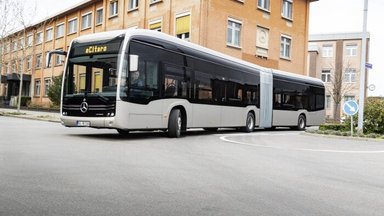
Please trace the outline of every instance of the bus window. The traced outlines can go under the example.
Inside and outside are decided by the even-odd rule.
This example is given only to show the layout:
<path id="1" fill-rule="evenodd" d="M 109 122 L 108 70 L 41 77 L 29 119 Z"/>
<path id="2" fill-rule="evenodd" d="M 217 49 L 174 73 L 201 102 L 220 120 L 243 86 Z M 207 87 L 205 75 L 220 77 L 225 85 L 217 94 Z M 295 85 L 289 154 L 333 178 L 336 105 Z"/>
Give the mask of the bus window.
<path id="1" fill-rule="evenodd" d="M 165 65 L 164 76 L 165 76 L 164 85 L 164 97 L 178 97 L 187 98 L 189 97 L 188 92 L 188 85 L 189 87 L 187 80 L 190 80 L 190 75 L 189 71 L 184 68 L 179 67 L 175 66 Z"/>
<path id="2" fill-rule="evenodd" d="M 207 73 L 196 71 L 195 72 L 195 79 L 197 86 L 197 98 L 198 100 L 209 101 L 212 99 L 212 83 L 211 85 L 212 79 L 212 75 Z"/>

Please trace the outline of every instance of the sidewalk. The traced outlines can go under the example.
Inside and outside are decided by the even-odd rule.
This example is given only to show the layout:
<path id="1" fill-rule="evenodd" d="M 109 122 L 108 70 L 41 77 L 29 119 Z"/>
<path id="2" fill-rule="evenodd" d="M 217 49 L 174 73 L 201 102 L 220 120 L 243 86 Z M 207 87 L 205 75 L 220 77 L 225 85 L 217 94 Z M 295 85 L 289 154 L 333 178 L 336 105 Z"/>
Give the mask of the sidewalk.
<path id="1" fill-rule="evenodd" d="M 29 119 L 39 120 L 52 122 L 56 122 L 60 123 L 60 113 L 58 112 L 38 111 L 21 109 L 19 114 L 18 112 L 17 114 L 17 109 L 15 108 L 0 108 L 0 116 L 8 116 L 20 118 Z"/>

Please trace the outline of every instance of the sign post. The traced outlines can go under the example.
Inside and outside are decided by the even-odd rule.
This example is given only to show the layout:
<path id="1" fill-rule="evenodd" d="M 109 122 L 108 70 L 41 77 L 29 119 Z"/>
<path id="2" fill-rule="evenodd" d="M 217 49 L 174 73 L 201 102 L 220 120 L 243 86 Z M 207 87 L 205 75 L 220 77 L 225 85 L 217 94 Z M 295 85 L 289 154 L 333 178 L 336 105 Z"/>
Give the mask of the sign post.
<path id="1" fill-rule="evenodd" d="M 351 136 L 353 136 L 353 116 L 358 112 L 359 108 L 359 106 L 355 100 L 350 100 L 345 102 L 343 107 L 343 111 L 346 115 L 350 116 L 351 120 Z"/>

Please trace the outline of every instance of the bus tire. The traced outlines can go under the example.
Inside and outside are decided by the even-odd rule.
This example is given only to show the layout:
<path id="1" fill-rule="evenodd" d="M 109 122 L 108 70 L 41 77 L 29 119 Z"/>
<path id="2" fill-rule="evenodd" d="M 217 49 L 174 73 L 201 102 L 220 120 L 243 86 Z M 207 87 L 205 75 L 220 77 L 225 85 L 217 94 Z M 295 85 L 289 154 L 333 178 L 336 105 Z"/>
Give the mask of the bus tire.
<path id="1" fill-rule="evenodd" d="M 300 115 L 299 115 L 297 124 L 296 129 L 300 131 L 301 131 L 305 130 L 306 126 L 306 119 L 304 115 L 302 114 Z"/>
<path id="2" fill-rule="evenodd" d="M 178 109 L 173 109 L 170 114 L 169 118 L 168 127 L 168 133 L 169 137 L 174 138 L 179 138 L 181 134 L 182 126 L 182 118 L 181 111 Z"/>
<path id="3" fill-rule="evenodd" d="M 244 132 L 249 133 L 253 131 L 255 127 L 255 118 L 253 113 L 251 112 L 250 111 L 247 115 L 246 122 L 246 124 L 244 128 L 243 129 Z"/>
<path id="4" fill-rule="evenodd" d="M 116 129 L 118 133 L 122 136 L 128 136 L 130 132 L 129 130 L 120 129 Z"/>

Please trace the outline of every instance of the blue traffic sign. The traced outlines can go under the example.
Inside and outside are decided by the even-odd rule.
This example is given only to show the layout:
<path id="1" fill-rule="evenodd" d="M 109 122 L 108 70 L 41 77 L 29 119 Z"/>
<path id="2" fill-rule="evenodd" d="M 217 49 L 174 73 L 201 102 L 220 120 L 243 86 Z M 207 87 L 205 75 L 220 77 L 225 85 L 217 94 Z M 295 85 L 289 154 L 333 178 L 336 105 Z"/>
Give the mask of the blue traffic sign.
<path id="1" fill-rule="evenodd" d="M 372 69 L 373 67 L 374 66 L 370 63 L 366 63 L 365 66 L 367 69 Z"/>
<path id="2" fill-rule="evenodd" d="M 346 115 L 351 116 L 355 115 L 358 111 L 359 108 L 357 102 L 354 100 L 350 100 L 345 102 L 343 107 L 343 111 Z"/>

